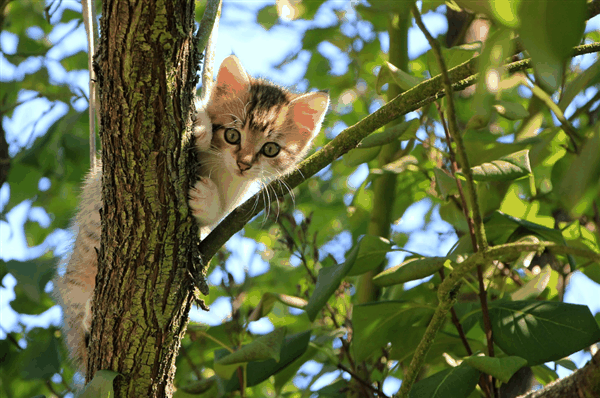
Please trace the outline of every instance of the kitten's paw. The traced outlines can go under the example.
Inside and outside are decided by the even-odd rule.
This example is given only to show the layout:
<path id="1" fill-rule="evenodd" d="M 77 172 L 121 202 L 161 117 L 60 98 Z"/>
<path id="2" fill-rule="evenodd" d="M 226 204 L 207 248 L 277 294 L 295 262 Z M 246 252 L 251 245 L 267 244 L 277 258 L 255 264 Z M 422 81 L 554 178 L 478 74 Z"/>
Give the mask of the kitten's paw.
<path id="1" fill-rule="evenodd" d="M 196 147 L 200 150 L 205 150 L 209 149 L 211 144 L 212 138 L 212 124 L 207 112 L 204 108 L 200 107 L 193 116 L 193 123 L 192 132 L 196 140 L 195 141 Z"/>
<path id="2" fill-rule="evenodd" d="M 195 183 L 194 187 L 189 190 L 189 205 L 195 218 L 196 218 L 201 226 L 211 225 L 219 219 L 220 212 L 220 202 L 217 188 L 215 183 L 211 179 L 204 177 L 199 177 L 199 180 Z"/>

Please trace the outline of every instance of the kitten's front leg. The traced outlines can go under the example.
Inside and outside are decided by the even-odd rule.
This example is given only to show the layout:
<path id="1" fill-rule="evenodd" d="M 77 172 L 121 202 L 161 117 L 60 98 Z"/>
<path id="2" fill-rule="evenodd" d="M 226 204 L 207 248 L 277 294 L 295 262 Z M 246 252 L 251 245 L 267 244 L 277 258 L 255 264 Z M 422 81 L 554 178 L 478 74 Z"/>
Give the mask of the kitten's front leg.
<path id="1" fill-rule="evenodd" d="M 189 190 L 189 205 L 195 218 L 196 218 L 201 226 L 208 226 L 213 224 L 218 221 L 221 213 L 221 206 L 218 192 L 216 184 L 210 178 L 204 177 L 199 177 L 199 180 L 195 183 L 194 187 Z"/>
<path id="2" fill-rule="evenodd" d="M 212 138 L 212 124 L 208 114 L 203 104 L 201 103 L 197 103 L 197 109 L 193 117 L 193 123 L 192 132 L 195 138 L 195 144 L 198 150 L 202 151 L 209 149 L 211 144 Z"/>

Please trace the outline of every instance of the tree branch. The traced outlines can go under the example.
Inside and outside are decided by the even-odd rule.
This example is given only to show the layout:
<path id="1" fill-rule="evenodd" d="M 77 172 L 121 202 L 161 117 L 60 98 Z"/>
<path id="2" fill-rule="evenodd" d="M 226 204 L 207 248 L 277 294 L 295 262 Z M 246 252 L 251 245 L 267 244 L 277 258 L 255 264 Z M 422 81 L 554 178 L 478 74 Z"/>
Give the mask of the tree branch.
<path id="1" fill-rule="evenodd" d="M 311 177 L 351 149 L 355 148 L 359 142 L 374 131 L 400 116 L 429 104 L 443 97 L 441 76 L 439 75 L 423 82 L 398 96 L 354 125 L 344 130 L 320 150 L 302 162 L 295 171 L 286 176 L 283 181 L 292 189 Z M 206 264 L 223 245 L 252 218 L 263 210 L 265 202 L 261 191 L 230 213 L 200 244 L 199 249 L 202 254 L 202 261 Z M 461 90 L 477 82 L 477 66 L 478 56 L 474 58 L 449 70 L 448 74 L 455 90 Z M 574 56 L 600 51 L 600 42 L 574 47 Z M 531 67 L 531 60 L 527 59 L 505 65 L 508 72 L 514 72 L 526 69 Z M 267 188 L 271 192 L 275 192 L 277 197 L 283 197 L 287 192 L 274 180 Z"/>
<path id="2" fill-rule="evenodd" d="M 600 396 L 600 351 L 598 351 L 584 367 L 576 370 L 568 376 L 550 383 L 539 390 L 530 392 L 517 398 L 551 398 L 574 397 L 595 397 Z"/>
<path id="3" fill-rule="evenodd" d="M 438 295 L 439 303 L 421 341 L 418 346 L 406 372 L 399 392 L 397 397 L 407 397 L 424 362 L 426 355 L 434 341 L 437 332 L 443 324 L 447 313 L 456 301 L 456 295 L 461 279 L 476 267 L 488 263 L 493 259 L 517 257 L 521 252 L 539 251 L 547 250 L 555 254 L 570 254 L 587 258 L 600 262 L 600 254 L 589 250 L 560 245 L 545 241 L 540 243 L 518 242 L 489 247 L 487 250 L 478 252 L 473 254 L 460 264 L 452 263 L 454 269 L 438 287 Z"/>

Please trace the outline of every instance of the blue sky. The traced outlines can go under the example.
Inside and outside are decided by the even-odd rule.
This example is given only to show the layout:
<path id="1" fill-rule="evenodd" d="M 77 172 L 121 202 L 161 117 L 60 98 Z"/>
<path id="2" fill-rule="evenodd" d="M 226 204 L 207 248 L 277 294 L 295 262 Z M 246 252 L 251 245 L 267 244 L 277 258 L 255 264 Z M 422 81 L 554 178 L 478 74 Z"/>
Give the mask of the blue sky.
<path id="1" fill-rule="evenodd" d="M 307 53 L 281 71 L 274 69 L 273 65 L 280 63 L 290 51 L 298 47 L 304 30 L 314 25 L 322 27 L 330 25 L 337 19 L 333 11 L 340 8 L 348 11 L 347 17 L 350 21 L 354 16 L 348 1 L 329 1 L 319 12 L 314 21 L 293 21 L 267 31 L 255 23 L 245 23 L 255 19 L 256 11 L 273 1 L 225 1 L 219 33 L 215 61 L 218 66 L 224 58 L 233 53 L 238 57 L 250 75 L 265 77 L 287 87 L 296 84 L 302 77 L 310 57 Z M 51 104 L 44 99 L 32 101 L 16 110 L 12 118 L 2 120 L 9 142 L 13 141 L 10 154 L 15 155 L 18 148 L 31 143 L 36 136 L 42 135 L 53 122 L 67 112 L 67 104 Z M 0 221 L 0 258 L 24 260 L 35 257 L 50 249 L 60 256 L 69 248 L 65 243 L 71 235 L 66 231 L 56 231 L 39 247 L 27 248 L 22 226 L 31 204 L 24 203 L 7 214 L 8 224 Z M 406 248 L 428 255 L 444 255 L 454 243 L 455 237 L 442 241 L 432 250 L 431 240 L 437 241 L 439 232 L 447 231 L 449 227 L 434 213 L 433 221 L 425 226 L 422 218 L 431 206 L 430 201 L 425 200 L 410 206 L 396 230 L 412 234 Z M 82 25 L 76 30 L 76 22 L 56 27 L 50 36 L 52 42 L 62 41 L 49 55 L 47 63 L 53 82 L 67 82 L 88 94 L 87 71 L 66 72 L 57 60 L 86 48 L 85 33 Z M 19 322 L 29 327 L 60 323 L 60 308 L 55 306 L 41 316 L 29 316 L 16 314 L 7 303 L 14 297 L 12 290 L 16 280 L 8 274 L 3 281 L 5 288 L 0 288 L 0 339 L 5 338 L 5 331 L 17 330 Z M 565 301 L 589 305 L 594 313 L 600 311 L 600 287 L 579 273 L 574 273 L 565 297 Z M 230 249 L 237 248 L 226 266 L 239 283 L 243 277 L 242 259 L 255 250 L 255 243 L 237 235 L 227 244 Z M 0 81 L 19 78 L 40 68 L 42 60 L 31 60 L 14 68 L 0 53 Z M 210 314 L 193 311 L 192 320 L 213 324 L 219 323 L 231 310 L 230 302 L 224 298 L 212 302 Z M 414 58 L 430 48 L 420 31 L 414 27 L 409 32 L 409 55 Z M 343 73 L 349 61 L 341 56 L 331 46 L 323 45 L 318 50 L 332 61 L 333 72 Z M 424 21 L 434 35 L 446 31 L 446 21 L 441 15 L 430 13 L 424 16 Z M 0 38 L 3 51 L 10 54 L 16 47 L 16 37 L 3 31 Z M 28 217 L 37 221 L 43 226 L 50 225 L 50 219 L 42 208 L 33 208 Z M 250 276 L 268 271 L 268 265 L 258 257 L 249 266 Z M 369 172 L 364 164 L 353 174 L 349 183 L 354 186 L 360 185 Z M 252 325 L 253 331 L 269 331 L 272 327 L 267 319 Z M 0 206 L 5 206 L 10 189 L 6 184 L 0 190 Z M 62 6 L 80 11 L 80 3 L 72 0 L 63 0 Z M 335 243 L 347 248 L 351 243 L 349 237 L 342 234 Z M 217 286 L 220 282 L 221 271 L 215 270 L 208 280 Z M 574 354 L 573 358 L 579 366 L 590 356 L 585 354 Z M 87 108 L 87 101 L 81 99 L 73 102 L 78 111 Z M 387 35 L 381 34 L 382 48 L 387 51 Z M 600 20 L 597 16 L 589 29 L 599 29 Z M 34 38 L 42 33 L 34 28 L 28 33 Z M 398 386 L 391 381 L 387 393 L 393 392 Z M 392 257 L 393 262 L 401 261 L 403 253 Z M 33 93 L 23 93 L 20 99 L 24 99 Z M 304 370 L 314 372 L 314 365 Z M 323 379 L 314 388 L 327 382 Z M 42 180 L 40 189 L 47 183 Z M 33 122 L 43 115 L 38 123 Z"/>

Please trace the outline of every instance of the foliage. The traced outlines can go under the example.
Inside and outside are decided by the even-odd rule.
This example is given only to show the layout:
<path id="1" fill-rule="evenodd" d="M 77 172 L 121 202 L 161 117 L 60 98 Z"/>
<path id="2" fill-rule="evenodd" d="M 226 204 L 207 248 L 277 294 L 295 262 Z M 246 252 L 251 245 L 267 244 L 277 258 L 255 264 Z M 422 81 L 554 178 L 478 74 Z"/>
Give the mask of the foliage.
<path id="1" fill-rule="evenodd" d="M 295 199 L 274 200 L 269 211 L 249 224 L 236 239 L 253 253 L 234 248 L 217 252 L 208 302 L 229 301 L 232 313 L 221 324 L 210 327 L 191 321 L 177 361 L 176 396 L 233 396 L 242 385 L 245 396 L 309 396 L 323 374 L 333 375 L 334 381 L 315 392 L 320 397 L 391 395 L 384 384 L 421 370 L 410 397 L 484 396 L 491 393 L 481 373 L 506 384 L 520 367 L 529 366 L 542 386 L 558 377 L 547 362 L 573 367 L 567 356 L 600 341 L 600 328 L 589 307 L 562 302 L 571 275 L 578 271 L 600 284 L 600 115 L 599 106 L 600 65 L 595 54 L 571 59 L 573 46 L 600 42 L 598 31 L 584 32 L 587 10 L 585 1 L 559 2 L 548 0 L 514 2 L 452 1 L 423 0 L 420 12 L 444 15 L 448 7 L 463 7 L 491 18 L 490 34 L 485 42 L 442 49 L 448 70 L 478 56 L 479 83 L 474 90 L 454 94 L 455 116 L 440 92 L 431 101 L 389 127 L 382 127 L 295 191 Z M 10 196 L 2 211 L 3 217 L 25 200 L 45 210 L 52 218 L 49 227 L 38 222 L 31 211 L 24 229 L 30 247 L 44 243 L 53 230 L 66 228 L 76 206 L 78 187 L 88 166 L 87 114 L 81 105 L 86 96 L 77 87 L 52 79 L 50 69 L 58 65 L 70 72 L 88 69 L 84 48 L 57 60 L 56 30 L 78 27 L 81 15 L 53 3 L 25 0 L 7 4 L 1 31 L 19 40 L 15 51 L 2 51 L 6 61 L 21 71 L 13 81 L 3 82 L 0 107 L 4 123 L 32 100 L 45 97 L 47 106 L 68 109 L 42 133 L 34 122 L 30 138 L 11 140 Z M 267 30 L 308 21 L 299 47 L 278 65 L 282 70 L 311 54 L 301 85 L 328 90 L 334 104 L 316 146 L 321 147 L 382 105 L 390 85 L 419 92 L 418 84 L 442 72 L 432 49 L 410 60 L 407 70 L 388 62 L 388 20 L 393 13 L 408 13 L 410 2 L 348 3 L 280 0 L 257 11 L 257 22 Z M 0 344 L 3 369 L 0 388 L 6 397 L 30 397 L 36 394 L 62 395 L 74 389 L 74 370 L 68 362 L 58 329 L 53 326 L 11 331 Z M 53 306 L 46 289 L 55 260 L 48 255 L 27 261 L 8 261 L 0 264 L 0 277 L 9 273 L 17 279 L 11 307 L 20 314 L 40 315 Z M 373 183 L 384 174 L 396 177 L 391 220 L 377 220 L 392 232 L 389 238 L 368 234 L 376 201 Z M 474 184 L 486 240 L 495 255 L 487 258 L 473 246 L 474 200 L 466 188 L 470 181 Z M 376 301 L 359 302 L 356 295 L 357 279 L 370 271 L 381 290 Z M 455 167 L 460 143 L 444 131 L 454 117 L 473 173 Z M 416 202 L 426 207 L 422 230 L 401 228 Z M 383 145 L 402 141 L 402 146 L 387 164 L 377 158 Z M 503 65 L 531 55 L 533 68 L 510 73 Z M 442 225 L 449 229 L 431 241 L 414 244 L 429 227 Z M 93 386 L 109 394 L 114 374 L 101 373 Z M 440 291 L 456 278 L 448 313 L 439 311 L 448 303 Z M 253 333 L 255 322 L 271 324 L 274 331 L 265 335 Z M 316 21 L 331 10 L 335 16 L 326 27 Z M 268 272 L 253 274 L 251 267 L 267 262 Z M 486 304 L 481 303 L 479 281 L 486 287 Z M 439 314 L 439 331 L 427 331 Z M 423 353 L 420 343 L 425 334 L 431 340 Z M 39 189 L 42 177 L 50 181 L 49 189 Z M 244 274 L 231 270 L 234 264 L 244 265 Z M 486 337 L 487 329 L 492 331 L 493 346 Z M 415 365 L 422 355 L 423 367 Z"/>

